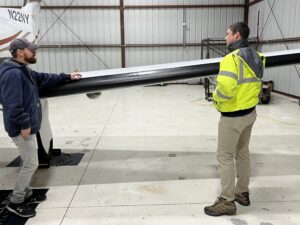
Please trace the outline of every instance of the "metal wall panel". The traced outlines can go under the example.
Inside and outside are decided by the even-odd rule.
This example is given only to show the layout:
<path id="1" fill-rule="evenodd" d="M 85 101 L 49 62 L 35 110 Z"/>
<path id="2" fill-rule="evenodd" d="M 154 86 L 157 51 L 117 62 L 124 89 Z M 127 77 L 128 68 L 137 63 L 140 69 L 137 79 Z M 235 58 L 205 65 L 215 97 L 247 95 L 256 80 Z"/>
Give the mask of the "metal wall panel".
<path id="1" fill-rule="evenodd" d="M 130 9 L 125 11 L 125 42 L 128 44 L 159 44 L 176 43 L 180 44 L 191 43 L 200 43 L 202 39 L 211 38 L 224 38 L 227 27 L 232 23 L 243 20 L 244 8 L 182 8 L 180 9 Z M 154 48 L 150 49 L 142 48 L 126 49 L 127 66 L 145 65 L 155 63 L 160 63 L 176 61 L 183 61 L 196 59 L 200 59 L 200 47 L 171 47 L 166 48 Z M 244 1 L 198 1 L 177 1 L 178 4 L 239 4 L 243 4 Z M 136 4 L 174 4 L 174 1 L 141 1 L 127 0 L 126 3 L 131 5 Z M 186 26 L 183 25 L 185 21 Z"/>
<path id="2" fill-rule="evenodd" d="M 172 47 L 168 47 L 164 48 L 131 48 L 126 51 L 127 64 L 129 67 L 132 66 L 140 65 L 155 64 L 175 62 L 192 60 L 201 58 L 201 48 L 199 47 L 180 47 L 176 48 Z M 144 63 L 147 62 L 147 64 Z"/>
<path id="3" fill-rule="evenodd" d="M 125 10 L 125 44 L 138 44 L 197 43 L 206 38 L 224 38 L 226 27 L 237 21 L 243 21 L 244 8 L 217 8 L 153 9 L 126 9 L 126 5 L 174 5 L 205 4 L 209 5 L 222 4 L 244 4 L 245 0 L 124 0 Z M 67 9 L 63 14 L 63 10 L 41 10 L 41 34 L 39 43 L 44 45 L 61 44 L 81 45 L 86 44 L 120 44 L 120 13 L 118 9 Z M 34 67 L 39 70 L 52 72 L 71 71 L 75 69 L 88 70 L 121 67 L 120 48 L 75 48 L 58 48 L 52 49 L 48 48 L 39 50 L 39 61 Z M 257 12 L 260 11 L 259 30 L 262 39 L 272 39 L 294 37 L 300 37 L 300 21 L 296 13 L 300 11 L 300 0 L 266 0 L 250 7 L 249 18 L 249 25 L 251 29 L 250 37 L 255 37 L 257 33 Z M 162 47 L 160 48 L 126 48 L 126 66 L 133 66 L 199 59 L 201 47 Z M 271 70 L 266 70 L 265 79 L 272 79 L 275 83 L 275 89 L 281 91 L 300 96 L 300 79 L 295 68 L 290 66 Z M 54 0 L 42 2 L 42 5 L 47 6 L 110 5 L 119 5 L 119 0 Z M 279 44 L 263 45 L 261 51 L 285 50 L 286 46 Z M 24 0 L 5 0 L 0 2 L 0 6 L 6 6 L 10 5 L 21 6 Z M 289 44 L 288 48 L 300 48 L 300 43 Z M 277 22 L 269 9 L 272 5 Z M 61 16 L 60 20 L 56 16 Z"/>
<path id="4" fill-rule="evenodd" d="M 75 6 L 81 5 L 79 6 L 86 5 L 119 5 L 119 0 L 84 0 L 53 0 L 49 1 L 44 1 L 43 0 L 42 5 L 55 6 L 66 6 L 70 5 Z"/>
<path id="5" fill-rule="evenodd" d="M 300 1 L 296 0 L 285 0 L 287 1 L 279 0 L 267 0 L 250 7 L 249 19 L 249 23 L 251 31 L 251 35 L 256 36 L 257 24 L 257 12 L 260 11 L 259 30 L 259 34 L 262 40 L 279 39 L 285 38 L 300 37 L 300 23 L 298 13 L 300 10 Z M 275 90 L 293 95 L 300 96 L 300 69 L 298 65 L 298 72 L 295 66 L 287 66 L 282 68 L 268 69 L 265 71 L 264 80 L 273 80 Z M 295 43 L 277 44 L 264 44 L 260 50 L 264 52 L 291 49 L 300 48 L 300 42 L 293 42 Z M 271 7 L 273 11 L 272 14 Z"/>
<path id="6" fill-rule="evenodd" d="M 64 12 L 61 10 L 41 10 L 41 23 L 40 27 L 41 33 L 39 40 L 39 44 L 46 45 L 53 45 L 66 44 L 75 45 L 98 44 L 120 44 L 120 18 L 118 10 L 107 10 L 87 9 L 83 10 L 77 9 L 69 9 Z M 82 71 L 120 67 L 120 49 L 116 48 L 91 48 L 89 49 L 80 47 L 82 48 L 67 48 L 43 49 L 42 52 L 43 58 L 49 58 L 48 62 L 43 67 L 44 61 L 40 61 L 36 64 L 38 69 L 54 72 L 63 71 L 72 71 L 75 67 Z M 80 62 L 77 66 L 72 62 Z M 71 61 L 65 58 L 71 57 Z M 73 54 L 76 56 L 74 60 Z M 61 64 L 65 59 L 65 63 Z M 54 52 L 57 55 L 54 57 Z"/>
<path id="7" fill-rule="evenodd" d="M 300 65 L 295 65 L 297 66 L 288 66 L 275 68 L 266 70 L 264 76 L 264 80 L 268 81 L 269 80 L 273 80 L 274 84 L 274 88 L 275 90 L 300 97 L 300 76 L 298 72 L 300 72 Z M 267 51 L 282 50 L 286 50 L 286 46 L 283 44 L 274 44 L 272 45 L 266 45 L 263 47 L 263 51 L 269 52 Z M 291 43 L 293 44 L 289 44 L 290 49 L 300 48 L 300 44 L 298 43 Z"/>
<path id="8" fill-rule="evenodd" d="M 23 4 L 23 0 L 1 0 L 0 2 L 0 6 L 22 6 Z"/>
<path id="9" fill-rule="evenodd" d="M 53 0 L 49 1 L 45 0 L 46 1 L 42 1 L 41 4 L 43 6 L 66 6 L 66 7 L 70 5 L 74 6 L 83 5 L 119 5 L 120 0 L 83 0 L 85 1 L 79 0 Z M 1 0 L 0 2 L 0 6 L 22 6 L 24 1 L 25 0 Z"/>
<path id="10" fill-rule="evenodd" d="M 249 11 L 249 18 L 248 23 L 250 30 L 250 37 L 256 37 L 257 35 L 257 23 L 259 23 L 259 27 L 258 34 L 260 35 L 262 31 L 264 22 L 264 2 L 261 2 L 254 5 L 250 6 Z M 258 19 L 258 11 L 259 13 L 259 22 Z"/>
<path id="11" fill-rule="evenodd" d="M 151 44 L 176 43 L 184 43 L 184 35 L 186 35 L 186 43 L 192 43 L 201 42 L 202 39 L 209 38 L 224 38 L 226 29 L 232 23 L 243 20 L 243 9 L 239 8 L 219 8 L 213 9 L 174 9 L 132 10 L 125 11 L 125 39 L 127 44 L 143 44 L 147 43 Z M 186 28 L 182 25 L 185 20 L 186 22 Z"/>
<path id="12" fill-rule="evenodd" d="M 209 5 L 222 4 L 244 4 L 244 0 L 151 0 L 124 0 L 125 8 L 125 44 L 137 44 L 200 43 L 202 39 L 209 38 L 224 38 L 226 29 L 232 23 L 243 20 L 243 8 L 214 8 L 158 9 L 128 9 L 125 5 L 138 5 L 199 4 L 205 4 Z M 41 32 L 39 44 L 46 45 L 54 45 L 67 44 L 71 45 L 94 44 L 120 44 L 120 11 L 117 9 L 78 9 L 56 10 L 43 9 L 41 12 Z M 102 69 L 106 67 L 101 61 L 111 68 L 116 67 L 121 67 L 120 57 L 117 52 L 121 53 L 119 48 L 101 48 L 101 54 L 99 48 L 93 49 L 94 54 L 87 55 L 88 49 L 84 48 L 59 48 L 51 49 L 47 48 L 39 50 L 39 57 L 43 58 L 36 64 L 36 69 L 54 72 L 65 70 L 72 71 L 76 66 L 76 62 L 79 63 L 78 69 L 85 70 Z M 135 66 L 159 63 L 200 59 L 200 47 L 177 47 L 145 48 L 130 48 L 126 47 L 126 66 Z M 55 0 L 42 3 L 47 6 L 90 5 L 118 5 L 120 0 L 97 0 L 82 1 L 76 0 Z M 4 0 L 5 4 L 12 5 L 12 0 Z M 185 21 L 186 26 L 182 26 Z"/>
<path id="13" fill-rule="evenodd" d="M 76 70 L 83 71 L 87 71 L 103 69 L 108 68 L 116 68 L 120 67 L 121 61 L 120 52 L 120 48 L 109 48 L 111 49 L 103 48 L 92 48 L 93 53 L 85 48 L 63 48 L 58 50 L 56 49 L 47 49 L 43 48 L 38 50 L 37 57 L 38 61 L 37 64 L 33 65 L 32 68 L 38 71 L 44 71 L 56 73 L 63 72 L 71 72 Z"/>
<path id="14" fill-rule="evenodd" d="M 199 4 L 197 5 L 204 4 L 210 5 L 221 4 L 243 4 L 246 2 L 243 0 L 124 0 L 124 4 L 129 5 L 168 5 L 180 4 L 180 5 L 184 4 L 188 5 L 189 4 Z"/>
<path id="15" fill-rule="evenodd" d="M 275 0 L 277 1 L 271 0 L 263 1 L 264 5 L 264 22 L 267 21 L 262 37 L 265 39 L 269 39 L 282 38 L 281 31 L 285 38 L 288 37 L 293 37 L 300 36 L 300 23 L 298 15 L 300 8 L 300 1 L 296 0 Z M 272 10 L 273 10 L 274 15 L 272 14 L 271 7 L 273 6 Z"/>
<path id="16" fill-rule="evenodd" d="M 88 44 L 120 44 L 120 18 L 118 10 L 104 10 L 88 9 L 84 10 L 70 9 L 64 12 L 61 10 L 41 10 L 41 22 L 40 26 L 41 36 L 39 39 L 40 44 Z"/>

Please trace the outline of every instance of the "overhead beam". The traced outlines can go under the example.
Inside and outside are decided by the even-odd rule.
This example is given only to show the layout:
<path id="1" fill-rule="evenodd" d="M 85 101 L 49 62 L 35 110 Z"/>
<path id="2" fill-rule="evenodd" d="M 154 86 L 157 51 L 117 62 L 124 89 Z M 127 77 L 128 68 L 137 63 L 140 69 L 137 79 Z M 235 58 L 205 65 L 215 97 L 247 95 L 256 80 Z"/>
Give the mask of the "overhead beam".
<path id="1" fill-rule="evenodd" d="M 123 9 L 173 9 L 194 8 L 244 8 L 245 4 L 218 4 L 214 5 L 202 4 L 204 5 L 199 4 L 195 4 L 193 5 L 125 5 L 124 4 Z M 74 6 L 41 6 L 41 9 L 50 10 L 59 10 L 72 9 L 76 10 L 83 9 L 92 9 L 96 10 L 103 9 L 116 9 L 116 10 L 120 9 L 120 6 L 116 5 L 78 5 Z M 6 9 L 7 8 L 20 8 L 20 6 L 5 6 Z M 1 6 L 0 8 L 5 7 Z"/>
<path id="2" fill-rule="evenodd" d="M 250 7 L 251 6 L 263 1 L 264 0 L 255 0 L 250 2 L 249 2 L 248 6 Z"/>
<path id="3" fill-rule="evenodd" d="M 149 48 L 156 47 L 199 47 L 208 45 L 204 42 L 205 43 L 185 43 L 185 46 L 181 43 L 177 43 L 169 44 L 171 43 L 161 44 L 127 44 L 123 45 L 117 44 L 90 44 L 84 45 L 64 44 L 56 44 L 58 45 L 52 44 L 44 44 L 40 45 L 40 48 L 138 48 L 151 47 Z M 300 42 L 300 37 L 294 37 L 290 38 L 280 39 L 260 40 L 259 44 L 266 44 L 285 43 L 296 42 Z M 220 40 L 208 40 L 206 41 L 211 41 L 213 42 L 209 42 L 210 47 L 211 46 L 215 46 L 226 45 L 225 41 L 222 39 L 218 39 Z M 250 45 L 251 44 L 255 44 L 257 40 L 249 40 Z M 221 42 L 222 43 L 217 43 L 213 41 L 215 41 Z"/>
<path id="4" fill-rule="evenodd" d="M 191 8 L 243 8 L 244 6 L 244 4 L 224 4 L 206 5 L 198 5 L 194 4 L 196 5 L 128 5 L 124 7 L 127 9 L 174 9 Z"/>

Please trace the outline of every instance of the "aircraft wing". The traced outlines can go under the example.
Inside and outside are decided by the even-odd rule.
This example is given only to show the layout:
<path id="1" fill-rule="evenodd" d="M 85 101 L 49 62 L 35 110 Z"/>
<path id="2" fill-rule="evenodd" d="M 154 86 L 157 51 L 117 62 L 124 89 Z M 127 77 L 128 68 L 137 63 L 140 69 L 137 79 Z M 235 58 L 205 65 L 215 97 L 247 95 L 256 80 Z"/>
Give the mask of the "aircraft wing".
<path id="1" fill-rule="evenodd" d="M 75 94 L 97 92 L 110 89 L 142 85 L 156 84 L 171 81 L 189 79 L 199 77 L 205 77 L 218 74 L 219 69 L 219 63 L 222 58 L 215 58 L 210 59 L 173 63 L 127 68 L 113 69 L 85 72 L 81 72 L 83 79 L 71 82 L 45 90 L 40 93 L 40 96 L 44 98 L 61 96 Z M 266 60 L 266 68 L 279 66 L 290 65 L 300 63 L 300 49 L 293 50 L 281 51 L 276 52 L 264 53 Z"/>

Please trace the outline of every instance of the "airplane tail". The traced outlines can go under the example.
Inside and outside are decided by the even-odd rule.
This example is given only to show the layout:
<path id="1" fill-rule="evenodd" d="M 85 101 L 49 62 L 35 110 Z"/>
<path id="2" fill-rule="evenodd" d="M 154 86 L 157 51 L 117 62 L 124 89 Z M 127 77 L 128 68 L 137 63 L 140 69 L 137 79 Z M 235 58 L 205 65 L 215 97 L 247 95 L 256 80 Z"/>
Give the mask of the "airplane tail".
<path id="1" fill-rule="evenodd" d="M 28 28 L 31 33 L 31 38 L 29 38 L 31 42 L 36 42 L 37 39 L 39 34 L 39 22 L 40 8 L 40 4 L 41 0 L 25 0 L 24 3 L 24 5 L 21 10 L 25 12 L 25 13 L 29 15 L 28 24 Z"/>
<path id="2" fill-rule="evenodd" d="M 11 56 L 9 50 L 9 46 L 10 42 L 17 38 L 25 38 L 31 42 L 36 42 L 39 34 L 39 24 L 40 4 L 41 0 L 25 0 L 23 7 L 19 9 L 13 8 L 5 8 L 1 7 L 0 10 L 0 59 L 3 59 Z"/>

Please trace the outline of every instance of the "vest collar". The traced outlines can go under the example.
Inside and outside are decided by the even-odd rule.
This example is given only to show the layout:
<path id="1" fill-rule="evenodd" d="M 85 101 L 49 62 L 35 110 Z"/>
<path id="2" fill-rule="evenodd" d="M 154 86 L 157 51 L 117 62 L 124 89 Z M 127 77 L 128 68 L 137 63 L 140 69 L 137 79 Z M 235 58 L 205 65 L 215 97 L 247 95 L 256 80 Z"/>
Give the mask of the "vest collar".
<path id="1" fill-rule="evenodd" d="M 227 47 L 230 52 L 234 51 L 240 48 L 249 47 L 248 42 L 248 41 L 244 39 L 239 39 L 241 40 L 238 40 L 232 43 Z"/>

